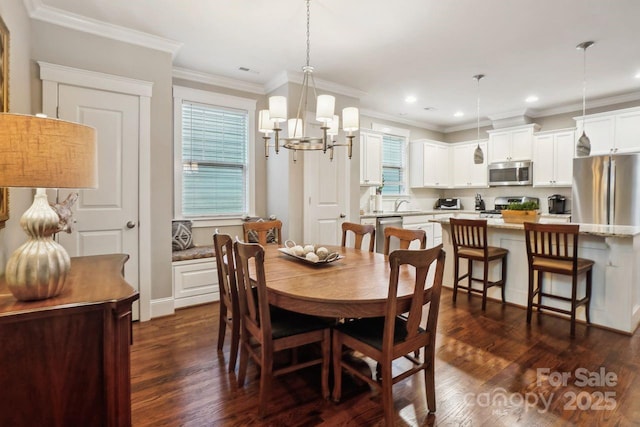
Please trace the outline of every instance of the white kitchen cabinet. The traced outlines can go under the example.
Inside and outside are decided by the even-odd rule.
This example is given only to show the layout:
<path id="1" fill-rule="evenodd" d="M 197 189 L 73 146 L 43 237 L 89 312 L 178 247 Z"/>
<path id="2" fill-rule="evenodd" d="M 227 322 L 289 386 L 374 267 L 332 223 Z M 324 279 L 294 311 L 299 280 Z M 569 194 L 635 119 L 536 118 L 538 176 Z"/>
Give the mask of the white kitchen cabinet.
<path id="1" fill-rule="evenodd" d="M 504 129 L 488 131 L 489 135 L 488 152 L 488 159 L 489 163 L 512 161 L 531 160 L 533 156 L 533 133 L 540 128 L 536 123 Z"/>
<path id="2" fill-rule="evenodd" d="M 640 142 L 637 137 L 640 132 L 640 107 L 632 108 L 601 113 L 586 116 L 583 121 L 582 116 L 574 117 L 576 124 L 576 142 L 583 132 L 583 124 L 587 135 L 591 143 L 591 156 L 598 155 L 630 153 L 640 151 Z"/>
<path id="3" fill-rule="evenodd" d="M 434 141 L 424 140 L 413 141 L 410 145 L 409 178 L 411 187 L 416 188 L 446 188 L 450 186 L 450 169 L 449 165 L 450 147 L 445 144 Z"/>
<path id="4" fill-rule="evenodd" d="M 220 299 L 218 284 L 217 267 L 215 258 L 202 258 L 198 259 L 177 261 L 172 262 L 173 282 L 175 302 L 174 300 L 174 307 L 179 308 L 217 301 Z"/>
<path id="5" fill-rule="evenodd" d="M 487 141 L 474 142 L 455 144 L 452 147 L 452 153 L 453 186 L 457 188 L 475 188 L 488 186 L 487 173 Z M 478 144 L 485 154 L 484 161 L 482 164 L 474 164 L 474 153 Z"/>
<path id="6" fill-rule="evenodd" d="M 360 131 L 360 186 L 378 186 L 382 184 L 382 135 L 376 133 L 364 131 Z"/>
<path id="7" fill-rule="evenodd" d="M 534 142 L 533 185 L 543 187 L 568 186 L 572 186 L 572 170 L 575 145 L 575 134 L 573 130 L 565 130 L 561 131 L 542 132 L 535 135 Z"/>

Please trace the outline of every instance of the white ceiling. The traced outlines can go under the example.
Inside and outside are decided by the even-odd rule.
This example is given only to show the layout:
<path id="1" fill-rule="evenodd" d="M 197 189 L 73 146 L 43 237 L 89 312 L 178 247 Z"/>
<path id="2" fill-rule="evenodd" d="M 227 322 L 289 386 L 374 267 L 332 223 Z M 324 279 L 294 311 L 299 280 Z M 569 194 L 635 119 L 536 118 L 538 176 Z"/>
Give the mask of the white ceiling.
<path id="1" fill-rule="evenodd" d="M 640 99 L 640 48 L 640 0 L 311 0 L 311 63 L 316 69 L 315 78 L 341 85 L 360 93 L 360 107 L 371 114 L 445 131 L 475 126 L 477 87 L 472 75 L 482 73 L 487 76 L 480 82 L 481 120 L 527 114 L 531 117 L 581 109 L 584 53 L 574 47 L 581 42 L 594 39 L 595 45 L 587 50 L 587 106 L 601 98 Z M 87 18 L 143 32 L 178 42 L 174 66 L 258 84 L 266 88 L 284 72 L 298 72 L 305 61 L 305 1 L 298 0 L 24 0 L 31 13 L 44 10 L 76 14 Z M 404 97 L 411 94 L 418 98 L 416 104 L 405 104 Z M 535 93 L 540 100 L 528 105 L 523 99 Z M 466 114 L 459 119 L 452 115 L 461 110 Z M 239 71 L 239 67 L 248 67 L 251 71 Z M 71 15 L 70 22 L 79 18 Z"/>

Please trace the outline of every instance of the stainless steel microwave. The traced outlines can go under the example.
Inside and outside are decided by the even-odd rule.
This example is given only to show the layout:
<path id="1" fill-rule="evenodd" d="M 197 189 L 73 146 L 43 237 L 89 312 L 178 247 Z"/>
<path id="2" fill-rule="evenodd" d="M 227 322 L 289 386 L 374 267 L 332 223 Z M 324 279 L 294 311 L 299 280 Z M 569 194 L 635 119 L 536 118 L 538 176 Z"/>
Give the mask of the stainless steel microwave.
<path id="1" fill-rule="evenodd" d="M 489 186 L 507 186 L 528 185 L 532 184 L 532 161 L 518 161 L 516 162 L 501 162 L 489 164 L 489 170 L 488 174 Z"/>

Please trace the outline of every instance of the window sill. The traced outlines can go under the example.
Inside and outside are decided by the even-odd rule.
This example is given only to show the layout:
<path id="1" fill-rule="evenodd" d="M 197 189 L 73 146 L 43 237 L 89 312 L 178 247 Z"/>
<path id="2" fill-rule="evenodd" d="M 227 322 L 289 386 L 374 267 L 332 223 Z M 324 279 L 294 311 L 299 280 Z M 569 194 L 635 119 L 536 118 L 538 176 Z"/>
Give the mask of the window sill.
<path id="1" fill-rule="evenodd" d="M 243 224 L 242 217 L 220 217 L 216 218 L 184 218 L 192 221 L 192 228 L 203 228 L 214 227 L 235 226 L 239 226 Z"/>

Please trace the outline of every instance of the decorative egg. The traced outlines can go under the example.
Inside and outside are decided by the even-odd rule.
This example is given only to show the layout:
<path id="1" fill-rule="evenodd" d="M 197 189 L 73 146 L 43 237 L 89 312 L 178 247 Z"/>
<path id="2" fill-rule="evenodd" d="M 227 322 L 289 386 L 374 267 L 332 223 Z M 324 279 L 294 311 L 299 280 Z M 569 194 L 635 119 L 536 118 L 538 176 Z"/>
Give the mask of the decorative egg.
<path id="1" fill-rule="evenodd" d="M 292 248 L 291 249 L 294 255 L 299 256 L 304 256 L 305 254 L 303 246 L 297 245 Z"/>
<path id="2" fill-rule="evenodd" d="M 317 254 L 320 260 L 324 260 L 327 256 L 329 253 L 328 249 L 324 247 L 319 247 L 321 248 L 316 249 L 316 256 Z"/>
<path id="3" fill-rule="evenodd" d="M 314 246 L 312 245 L 308 245 L 304 246 L 304 253 L 305 255 L 309 253 L 314 253 Z"/>
<path id="4" fill-rule="evenodd" d="M 319 261 L 319 257 L 314 252 L 310 252 L 306 254 L 305 258 L 310 261 L 314 262 L 314 263 Z"/>

